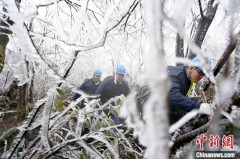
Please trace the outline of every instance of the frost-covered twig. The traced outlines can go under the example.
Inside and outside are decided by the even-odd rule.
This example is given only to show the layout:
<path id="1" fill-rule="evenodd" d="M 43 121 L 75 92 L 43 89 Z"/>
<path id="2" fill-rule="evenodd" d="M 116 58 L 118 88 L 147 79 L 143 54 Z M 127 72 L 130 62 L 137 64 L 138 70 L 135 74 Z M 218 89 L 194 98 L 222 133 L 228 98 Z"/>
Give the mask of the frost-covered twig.
<path id="1" fill-rule="evenodd" d="M 68 115 L 68 116 L 63 119 L 65 120 L 58 120 L 58 123 L 54 123 L 50 122 L 49 131 L 48 133 L 49 139 L 52 139 L 53 135 L 59 131 L 63 126 L 67 124 L 67 122 L 69 122 L 75 114 L 73 111 L 72 113 Z M 24 158 L 27 154 L 27 153 L 32 152 L 32 155 L 37 153 L 37 151 L 41 145 L 39 141 L 40 141 L 40 136 L 37 136 L 34 140 L 29 143 L 26 149 L 26 152 L 22 154 L 22 156 L 20 157 Z M 34 150 L 29 150 L 33 148 L 34 148 Z"/>
<path id="2" fill-rule="evenodd" d="M 109 9 L 104 18 L 104 20 L 100 27 L 101 27 L 102 35 L 100 39 L 96 41 L 98 42 L 97 43 L 91 46 L 89 46 L 84 49 L 76 50 L 72 59 L 71 63 L 69 65 L 68 69 L 66 69 L 66 72 L 64 76 L 67 76 L 68 72 L 69 73 L 75 62 L 79 53 L 83 51 L 86 51 L 98 48 L 104 45 L 108 34 L 111 30 L 117 26 L 123 20 L 120 20 L 120 22 L 117 22 L 113 23 L 111 27 L 107 28 L 107 24 L 110 20 L 111 15 L 115 10 L 118 6 L 121 1 L 122 0 L 120 0 L 116 2 L 116 3 L 113 7 Z M 124 8 L 129 8 L 130 11 L 131 6 L 134 4 L 136 0 L 134 0 L 134 2 L 132 2 L 133 0 L 129 1 L 128 0 L 126 7 Z M 125 9 L 122 14 L 125 13 L 126 16 L 129 11 L 128 12 L 128 10 Z M 122 19 L 124 18 L 123 16 Z"/>
<path id="3" fill-rule="evenodd" d="M 140 2 L 136 2 L 136 0 L 133 1 L 135 2 L 132 2 L 132 5 L 131 5 L 126 13 L 127 14 L 124 14 L 118 22 L 119 23 L 117 23 L 108 30 L 108 32 L 117 27 L 123 20 L 123 18 L 124 20 L 127 15 L 127 17 L 125 22 L 126 24 L 131 14 L 136 7 L 139 3 Z"/>
<path id="4" fill-rule="evenodd" d="M 36 6 L 37 8 L 46 7 L 47 7 L 54 4 L 54 2 L 50 2 L 52 3 L 44 4 L 40 4 Z M 61 1 L 62 1 L 64 0 L 60 0 L 56 1 L 57 3 Z"/>
<path id="5" fill-rule="evenodd" d="M 37 102 L 36 103 L 34 108 L 31 113 L 30 113 L 27 121 L 26 124 L 25 123 L 22 127 L 24 128 L 20 128 L 20 133 L 13 142 L 14 143 L 16 143 L 12 146 L 14 147 L 10 150 L 8 157 L 7 155 L 7 158 L 10 159 L 17 149 L 19 145 L 26 134 L 28 132 L 26 131 L 29 126 L 30 126 L 33 121 L 34 117 L 36 116 L 38 111 L 39 111 L 40 107 L 44 105 L 45 101 L 45 99 L 43 99 Z"/>
<path id="6" fill-rule="evenodd" d="M 116 153 L 116 151 L 112 145 L 108 142 L 103 134 L 99 135 L 90 135 L 89 137 L 93 138 L 104 143 L 108 148 L 114 156 L 115 159 L 118 159 L 119 158 L 119 154 Z"/>
<path id="7" fill-rule="evenodd" d="M 169 129 L 169 132 L 170 134 L 174 132 L 179 128 L 185 124 L 187 122 L 198 114 L 198 110 L 192 110 L 192 111 L 188 113 L 179 120 L 179 121 L 172 125 L 171 126 Z"/>
<path id="8" fill-rule="evenodd" d="M 84 112 L 86 113 L 84 114 L 88 114 L 95 113 L 93 112 L 104 110 L 107 106 L 108 108 L 110 104 L 120 99 L 120 100 L 124 100 L 125 99 L 124 95 L 119 95 L 121 96 L 117 96 L 110 99 L 105 103 L 104 104 L 99 107 L 101 108 L 97 108 L 91 111 Z"/>
<path id="9" fill-rule="evenodd" d="M 184 134 L 177 138 L 174 142 L 174 144 L 178 144 L 184 142 L 186 140 L 188 140 L 195 137 L 199 134 L 204 132 L 211 126 L 212 122 L 209 122 L 204 125 L 190 132 Z"/>
<path id="10" fill-rule="evenodd" d="M 4 112 L 0 112 L 0 118 L 2 118 L 6 116 L 16 115 L 17 113 L 17 111 L 8 111 Z"/>
<path id="11" fill-rule="evenodd" d="M 41 141 L 44 149 L 45 149 L 49 150 L 50 148 L 49 142 L 48 139 L 49 123 L 50 119 L 50 115 L 52 111 L 53 100 L 55 95 L 55 91 L 54 91 L 50 89 L 50 90 L 47 95 L 48 95 L 48 98 L 45 104 L 45 105 L 42 118 L 42 122 L 41 126 L 42 124 L 41 135 Z"/>
<path id="12" fill-rule="evenodd" d="M 70 140 L 67 141 L 56 145 L 54 146 L 49 150 L 45 152 L 36 159 L 41 159 L 45 156 L 46 156 L 50 157 L 48 156 L 54 153 L 58 150 L 67 145 L 75 142 L 79 140 L 86 139 L 87 137 L 87 135 L 86 135 L 82 136 L 82 137 Z"/>

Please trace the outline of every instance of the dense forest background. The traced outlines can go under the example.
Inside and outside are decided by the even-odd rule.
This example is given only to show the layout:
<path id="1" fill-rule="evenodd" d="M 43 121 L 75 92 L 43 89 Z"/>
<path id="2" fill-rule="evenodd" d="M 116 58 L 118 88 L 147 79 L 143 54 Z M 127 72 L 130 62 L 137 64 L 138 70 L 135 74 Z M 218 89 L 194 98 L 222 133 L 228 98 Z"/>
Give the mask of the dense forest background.
<path id="1" fill-rule="evenodd" d="M 157 159 L 161 153 L 161 159 L 172 158 L 191 158 L 191 152 L 200 148 L 195 142 L 196 137 L 204 132 L 220 136 L 227 135 L 234 135 L 234 151 L 239 151 L 240 147 L 239 125 L 240 117 L 239 84 L 240 76 L 239 67 L 240 61 L 239 24 L 240 4 L 239 0 L 190 0 L 151 0 L 147 1 L 139 0 L 40 0 L 36 1 L 28 0 L 0 0 L 1 7 L 0 16 L 0 147 L 0 157 L 7 158 L 145 158 Z M 199 82 L 198 86 L 211 83 L 206 93 L 208 101 L 216 105 L 214 120 L 206 125 L 203 129 L 198 129 L 180 141 L 172 141 L 168 135 L 178 129 L 180 125 L 168 125 L 168 111 L 165 100 L 169 87 L 166 65 L 190 64 L 194 56 L 209 57 L 212 61 L 212 71 L 208 72 L 206 78 Z M 93 69 L 98 68 L 103 71 L 102 79 L 110 75 L 114 75 L 115 67 L 122 63 L 127 69 L 126 79 L 131 87 L 131 93 L 128 97 L 120 96 L 103 105 L 97 100 L 86 100 L 91 97 L 78 90 L 79 85 L 87 78 L 91 78 Z M 120 125 L 114 125 L 112 120 L 107 116 L 96 112 L 108 106 L 113 114 L 120 115 L 126 119 L 126 124 Z M 147 90 L 151 90 L 151 94 L 144 108 L 139 108 L 138 97 L 145 94 Z M 79 109 L 78 105 L 83 100 L 87 101 L 85 109 Z M 82 97 L 73 102 L 72 97 L 77 91 Z M 198 91 L 193 91 L 191 96 L 199 98 Z M 186 143 L 172 149 L 177 142 Z M 111 102 L 115 102 L 118 107 L 112 107 Z M 227 150 L 220 147 L 215 149 L 220 151 Z M 196 114 L 191 111 L 190 116 Z M 144 120 L 141 115 L 145 114 Z M 144 90 L 146 84 L 148 88 Z M 188 122 L 188 118 L 183 122 Z"/>

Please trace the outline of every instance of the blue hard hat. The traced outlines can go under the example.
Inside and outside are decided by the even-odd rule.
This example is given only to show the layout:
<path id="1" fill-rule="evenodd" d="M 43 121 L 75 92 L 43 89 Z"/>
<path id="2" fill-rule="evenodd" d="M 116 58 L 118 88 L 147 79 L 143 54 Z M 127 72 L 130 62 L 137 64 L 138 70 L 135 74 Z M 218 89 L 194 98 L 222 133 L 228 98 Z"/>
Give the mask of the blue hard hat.
<path id="1" fill-rule="evenodd" d="M 93 73 L 93 75 L 97 76 L 101 76 L 102 74 L 101 70 L 99 69 L 95 69 Z"/>
<path id="2" fill-rule="evenodd" d="M 121 74 L 125 75 L 126 74 L 126 70 L 124 66 L 122 65 L 118 65 L 116 71 L 117 74 Z"/>
<path id="3" fill-rule="evenodd" d="M 200 57 L 196 57 L 192 59 L 192 62 L 197 65 L 196 67 L 202 71 L 204 72 L 204 69 L 206 72 L 206 70 L 202 65 Z M 207 62 L 207 66 L 208 64 L 210 68 L 212 62 L 211 61 L 209 58 L 206 58 Z"/>

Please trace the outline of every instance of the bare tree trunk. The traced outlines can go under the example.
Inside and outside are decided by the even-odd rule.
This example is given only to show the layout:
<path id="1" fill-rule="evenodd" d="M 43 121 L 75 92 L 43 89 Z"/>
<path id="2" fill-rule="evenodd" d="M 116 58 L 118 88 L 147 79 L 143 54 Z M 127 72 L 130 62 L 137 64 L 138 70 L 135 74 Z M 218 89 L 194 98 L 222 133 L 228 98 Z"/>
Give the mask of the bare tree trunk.
<path id="1" fill-rule="evenodd" d="M 180 35 L 178 34 L 177 33 L 176 44 L 176 57 L 184 57 L 184 42 Z"/>
<path id="2" fill-rule="evenodd" d="M 34 81 L 35 77 L 34 79 L 35 73 L 34 67 L 32 67 L 32 73 L 33 73 L 30 85 L 29 90 L 29 102 L 31 103 L 35 103 L 34 94 L 33 95 L 34 89 Z"/>
<path id="3" fill-rule="evenodd" d="M 194 37 L 193 36 L 193 40 L 200 48 L 202 44 L 206 34 L 215 16 L 218 6 L 219 5 L 216 5 L 213 7 L 214 0 L 210 0 L 208 3 L 208 6 L 206 10 L 207 10 L 205 16 L 202 12 L 201 6 L 199 6 L 200 8 L 201 16 L 202 14 L 201 19 L 198 20 L 197 28 L 196 29 L 196 33 Z M 195 55 L 191 50 L 187 58 L 193 59 L 192 58 L 196 57 L 195 56 Z M 201 4 L 202 3 L 198 4 L 201 5 Z"/>
<path id="4" fill-rule="evenodd" d="M 7 44 L 9 40 L 7 35 L 1 34 L 0 37 L 0 73 L 2 71 L 4 63 L 5 53 L 5 49 Z"/>
<path id="5" fill-rule="evenodd" d="M 240 31 L 237 36 L 237 40 L 235 52 L 234 57 L 234 68 L 233 75 L 235 78 L 237 74 L 240 67 Z"/>
<path id="6" fill-rule="evenodd" d="M 24 120 L 27 114 L 30 110 L 30 106 L 32 105 L 33 101 L 33 79 L 32 77 L 31 81 L 24 84 L 18 88 L 18 97 L 17 95 L 18 101 L 18 109 L 17 111 L 19 112 L 18 119 L 20 121 Z M 29 62 L 25 60 L 29 74 L 33 74 L 34 72 L 33 68 Z"/>
<path id="7" fill-rule="evenodd" d="M 27 107 L 29 97 L 28 92 L 28 85 L 26 82 L 25 84 L 19 87 L 18 90 L 18 96 L 17 94 L 18 102 L 17 106 L 18 116 L 18 121 L 20 121 L 24 120 L 25 116 L 26 118 L 27 111 L 26 107 Z"/>
<path id="8" fill-rule="evenodd" d="M 177 33 L 176 42 L 176 51 L 175 49 L 176 53 L 176 57 L 184 57 L 184 42 L 180 35 L 178 34 L 180 33 Z M 177 63 L 177 65 L 181 65 L 181 63 Z"/>
<path id="9" fill-rule="evenodd" d="M 1 29 L 0 27 L 0 72 L 2 71 L 4 64 L 5 53 L 6 45 L 8 44 L 9 40 L 7 33 L 8 34 L 12 33 L 10 32 L 12 31 L 5 29 Z M 4 26 L 1 24 L 0 25 L 0 26 Z M 1 21 L 0 24 L 1 22 L 2 23 Z"/>
<path id="10" fill-rule="evenodd" d="M 4 15 L 4 12 L 7 12 L 5 7 L 3 7 L 3 14 L 1 18 L 4 19 L 6 19 L 6 21 L 0 20 L 0 27 L 1 25 L 0 30 L 0 74 L 2 70 L 4 65 L 5 52 L 6 46 L 7 45 L 9 41 L 8 34 L 9 34 L 13 33 L 9 30 L 8 26 L 13 24 L 13 21 L 8 18 L 4 18 L 2 17 L 7 15 Z"/>

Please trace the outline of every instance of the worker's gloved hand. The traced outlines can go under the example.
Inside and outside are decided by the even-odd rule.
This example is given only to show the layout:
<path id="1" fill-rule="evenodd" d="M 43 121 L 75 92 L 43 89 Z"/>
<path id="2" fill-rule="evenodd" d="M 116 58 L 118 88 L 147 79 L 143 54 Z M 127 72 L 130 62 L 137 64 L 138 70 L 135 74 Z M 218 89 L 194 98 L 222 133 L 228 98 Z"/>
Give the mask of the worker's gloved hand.
<path id="1" fill-rule="evenodd" d="M 200 106 L 199 111 L 200 114 L 205 114 L 211 116 L 215 115 L 214 114 L 213 109 L 210 104 L 206 103 L 202 103 Z"/>

